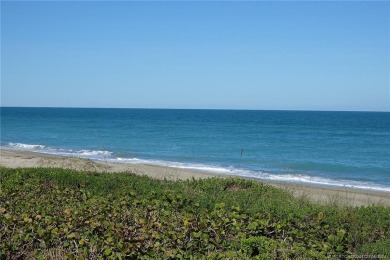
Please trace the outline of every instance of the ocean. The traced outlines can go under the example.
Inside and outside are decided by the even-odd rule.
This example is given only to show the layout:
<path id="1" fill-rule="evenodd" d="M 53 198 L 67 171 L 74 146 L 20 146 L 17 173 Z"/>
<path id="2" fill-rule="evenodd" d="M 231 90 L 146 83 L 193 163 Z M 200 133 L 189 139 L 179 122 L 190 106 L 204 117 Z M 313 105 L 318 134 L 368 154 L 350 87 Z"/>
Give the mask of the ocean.
<path id="1" fill-rule="evenodd" d="M 1 107 L 1 148 L 87 158 L 94 160 L 127 163 L 144 163 L 205 171 L 213 173 L 234 175 L 266 180 L 295 183 L 306 185 L 320 185 L 374 190 L 390 192 L 390 112 L 339 112 L 291 111 L 219 110 L 149 109 L 24 108 Z"/>

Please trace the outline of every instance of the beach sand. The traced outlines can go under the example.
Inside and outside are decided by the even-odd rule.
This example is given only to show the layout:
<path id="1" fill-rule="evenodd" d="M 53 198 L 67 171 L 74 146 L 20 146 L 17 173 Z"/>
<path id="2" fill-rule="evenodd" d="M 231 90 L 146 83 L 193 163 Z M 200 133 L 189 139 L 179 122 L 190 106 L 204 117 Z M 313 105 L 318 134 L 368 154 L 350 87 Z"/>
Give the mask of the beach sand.
<path id="1" fill-rule="evenodd" d="M 61 157 L 46 154 L 0 149 L 0 166 L 13 168 L 24 167 L 57 167 L 85 171 L 108 172 L 106 173 L 118 172 L 133 173 L 147 176 L 158 179 L 180 180 L 216 177 L 238 177 L 233 175 L 221 175 L 199 171 L 154 165 L 105 162 L 98 162 L 86 159 L 71 157 Z M 314 202 L 329 203 L 341 206 L 345 205 L 352 206 L 356 206 L 376 204 L 390 206 L 390 193 L 376 191 L 346 188 L 322 187 L 272 182 L 267 181 L 268 184 L 285 190 L 297 197 L 309 199 Z"/>

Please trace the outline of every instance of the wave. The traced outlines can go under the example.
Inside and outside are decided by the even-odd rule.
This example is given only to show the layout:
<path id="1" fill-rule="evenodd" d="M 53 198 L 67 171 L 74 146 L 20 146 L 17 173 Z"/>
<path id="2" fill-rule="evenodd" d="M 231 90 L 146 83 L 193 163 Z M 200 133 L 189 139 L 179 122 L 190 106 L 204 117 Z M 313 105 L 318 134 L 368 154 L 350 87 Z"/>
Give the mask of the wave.
<path id="1" fill-rule="evenodd" d="M 327 178 L 317 177 L 308 175 L 298 174 L 282 174 L 262 173 L 261 176 L 257 176 L 250 174 L 239 175 L 243 177 L 255 178 L 272 181 L 299 184 L 307 185 L 326 186 L 330 186 L 340 188 L 347 188 L 369 190 L 386 192 L 390 192 L 390 187 L 376 184 L 377 183 L 348 180 L 342 179 L 343 180 L 338 180 Z"/>
<path id="2" fill-rule="evenodd" d="M 88 156 L 90 155 L 94 156 L 95 155 L 100 155 L 109 156 L 113 153 L 108 151 L 92 150 L 93 151 L 89 150 L 80 150 L 75 152 L 78 154 L 80 154 Z"/>
<path id="3" fill-rule="evenodd" d="M 235 167 L 223 167 L 215 165 L 196 164 L 192 163 L 185 163 L 168 161 L 156 160 L 147 159 L 131 158 L 112 158 L 114 159 L 109 159 L 109 161 L 114 162 L 131 163 L 138 164 L 148 164 L 162 166 L 177 168 L 184 169 L 194 170 L 213 173 L 228 174 L 232 174 L 232 172 L 234 172 Z"/>
<path id="4" fill-rule="evenodd" d="M 270 181 L 300 184 L 307 185 L 314 185 L 340 187 L 388 192 L 390 192 L 390 187 L 376 184 L 377 183 L 349 180 L 338 180 L 302 174 L 293 174 L 273 173 L 246 169 L 234 167 L 225 167 L 217 165 L 211 165 L 196 163 L 188 163 L 157 160 L 134 158 L 129 158 L 115 157 L 111 151 L 97 150 L 88 150 L 84 149 L 80 150 L 64 149 L 49 147 L 44 145 L 36 144 L 8 143 L 4 148 L 19 150 L 36 152 L 56 155 L 61 156 L 67 156 L 85 158 L 100 161 L 118 162 L 122 163 L 139 164 L 147 164 L 170 167 L 193 170 L 218 174 L 249 178 Z"/>
<path id="5" fill-rule="evenodd" d="M 112 152 L 108 151 L 96 150 L 88 150 L 84 149 L 80 150 L 64 149 L 51 147 L 43 145 L 37 144 L 10 143 L 9 143 L 4 147 L 19 150 L 36 152 L 56 155 L 63 156 L 67 156 L 87 158 L 94 159 L 103 159 L 112 155 Z"/>
<path id="6" fill-rule="evenodd" d="M 210 165 L 187 163 L 174 162 L 155 160 L 147 160 L 135 158 L 113 158 L 108 161 L 114 162 L 148 164 L 171 167 L 177 168 L 194 170 L 211 173 L 229 175 L 268 181 L 290 183 L 308 185 L 328 186 L 349 188 L 390 192 L 390 187 L 384 186 L 369 182 L 365 182 L 349 180 L 337 180 L 301 174 L 289 174 L 273 173 L 243 169 L 232 167 L 223 167 L 215 165 Z"/>
<path id="7" fill-rule="evenodd" d="M 47 146 L 41 145 L 28 144 L 16 143 L 9 143 L 8 145 L 11 147 L 19 148 L 24 149 L 43 149 Z"/>

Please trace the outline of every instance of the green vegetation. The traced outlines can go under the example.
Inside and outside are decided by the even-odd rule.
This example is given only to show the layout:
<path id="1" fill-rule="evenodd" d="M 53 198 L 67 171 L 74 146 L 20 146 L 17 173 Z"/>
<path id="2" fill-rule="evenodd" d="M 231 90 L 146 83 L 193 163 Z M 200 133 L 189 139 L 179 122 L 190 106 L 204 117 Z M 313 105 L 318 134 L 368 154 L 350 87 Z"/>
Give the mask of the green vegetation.
<path id="1" fill-rule="evenodd" d="M 147 177 L 130 174 L 118 174 L 79 172 L 63 169 L 41 168 L 17 169 L 0 168 L 1 187 L 0 206 L 0 250 L 2 259 L 31 258 L 74 258 L 163 259 L 176 258 L 203 259 L 326 259 L 332 255 L 339 257 L 367 254 L 390 257 L 390 208 L 381 206 L 357 207 L 339 207 L 313 204 L 303 199 L 298 199 L 281 190 L 262 183 L 240 179 L 221 179 L 217 178 L 183 181 L 154 180 Z"/>

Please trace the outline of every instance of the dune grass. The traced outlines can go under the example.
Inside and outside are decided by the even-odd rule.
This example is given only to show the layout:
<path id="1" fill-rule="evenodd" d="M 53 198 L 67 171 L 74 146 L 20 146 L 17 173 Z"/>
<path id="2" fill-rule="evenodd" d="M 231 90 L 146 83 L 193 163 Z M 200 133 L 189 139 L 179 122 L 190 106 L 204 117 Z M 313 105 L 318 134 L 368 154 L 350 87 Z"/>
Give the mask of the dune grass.
<path id="1" fill-rule="evenodd" d="M 296 198 L 287 192 L 259 182 L 234 178 L 215 178 L 181 181 L 157 180 L 133 174 L 81 172 L 55 168 L 28 168 L 18 169 L 0 168 L 1 187 L 0 208 L 0 250 L 2 259 L 27 258 L 61 259 L 66 258 L 96 259 L 101 258 L 136 258 L 167 259 L 171 258 L 208 259 L 316 259 L 340 258 L 356 255 L 369 255 L 375 257 L 390 258 L 390 207 L 378 206 L 353 207 L 315 204 L 304 198 Z"/>

